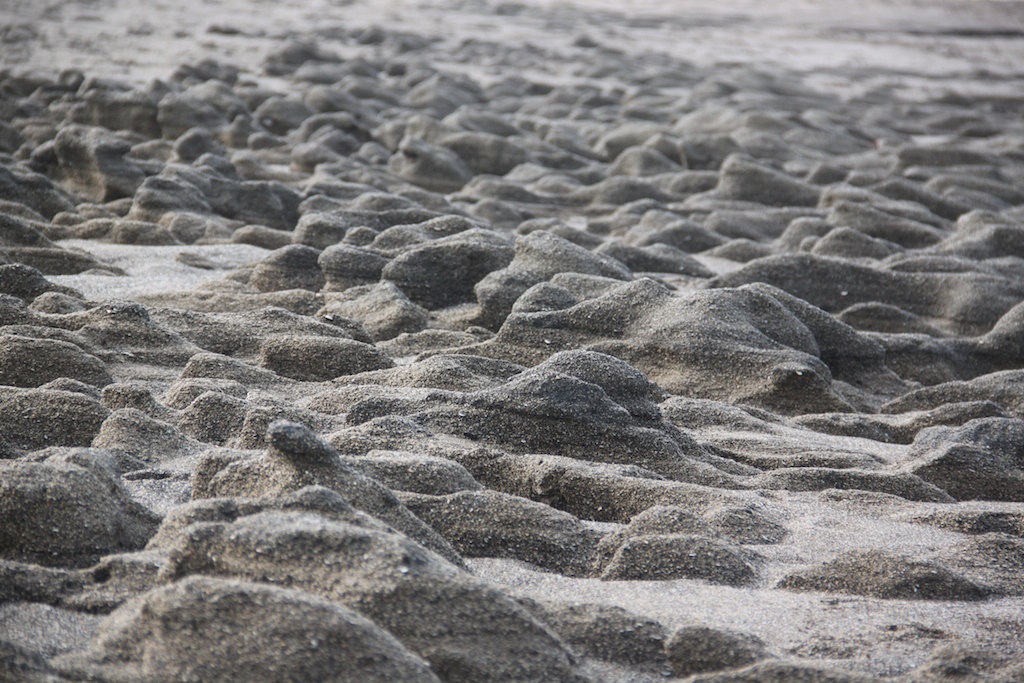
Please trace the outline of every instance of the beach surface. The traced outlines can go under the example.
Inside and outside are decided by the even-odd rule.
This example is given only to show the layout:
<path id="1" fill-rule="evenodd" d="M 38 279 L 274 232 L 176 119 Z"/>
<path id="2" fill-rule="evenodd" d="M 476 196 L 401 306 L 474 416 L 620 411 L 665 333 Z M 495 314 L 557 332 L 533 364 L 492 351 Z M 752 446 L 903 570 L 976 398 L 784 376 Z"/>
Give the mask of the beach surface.
<path id="1" fill-rule="evenodd" d="M 508 0 L 268 1 L 9 0 L 0 7 L 0 681 L 574 681 L 1024 681 L 1024 2 L 925 2 Z"/>

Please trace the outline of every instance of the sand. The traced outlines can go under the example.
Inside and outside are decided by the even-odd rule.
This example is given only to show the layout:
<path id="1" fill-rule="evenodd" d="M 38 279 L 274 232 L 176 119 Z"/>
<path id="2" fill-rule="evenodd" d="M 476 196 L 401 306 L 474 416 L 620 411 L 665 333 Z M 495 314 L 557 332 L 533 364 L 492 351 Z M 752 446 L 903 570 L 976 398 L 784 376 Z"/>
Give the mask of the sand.
<path id="1" fill-rule="evenodd" d="M 285 681 L 1024 680 L 1024 99 L 1024 2 L 615 2 L 608 0 L 149 3 L 130 0 L 48 3 L 12 0 L 0 9 L 0 680 L 23 681 Z"/>

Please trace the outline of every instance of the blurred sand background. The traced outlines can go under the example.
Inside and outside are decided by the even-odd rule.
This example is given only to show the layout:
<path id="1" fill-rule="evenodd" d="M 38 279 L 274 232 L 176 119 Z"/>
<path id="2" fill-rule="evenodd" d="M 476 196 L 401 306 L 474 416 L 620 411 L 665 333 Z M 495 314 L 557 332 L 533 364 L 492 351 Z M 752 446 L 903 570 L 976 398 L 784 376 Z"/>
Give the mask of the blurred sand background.
<path id="1" fill-rule="evenodd" d="M 135 0 L 8 0 L 0 5 L 0 67 L 49 71 L 77 68 L 99 77 L 118 77 L 137 84 L 165 76 L 182 62 L 211 57 L 243 66 L 252 65 L 283 36 L 340 25 L 353 26 L 381 24 L 459 42 L 474 39 L 553 46 L 568 45 L 583 33 L 619 49 L 663 51 L 701 65 L 747 63 L 820 71 L 846 67 L 873 68 L 907 77 L 933 76 L 974 79 L 1022 74 L 1024 67 L 1024 3 L 1011 1 L 880 0 L 852 3 L 829 0 L 785 0 L 781 2 L 685 0 L 671 2 L 594 0 L 558 1 L 414 0 L 205 0 L 190 2 Z"/>

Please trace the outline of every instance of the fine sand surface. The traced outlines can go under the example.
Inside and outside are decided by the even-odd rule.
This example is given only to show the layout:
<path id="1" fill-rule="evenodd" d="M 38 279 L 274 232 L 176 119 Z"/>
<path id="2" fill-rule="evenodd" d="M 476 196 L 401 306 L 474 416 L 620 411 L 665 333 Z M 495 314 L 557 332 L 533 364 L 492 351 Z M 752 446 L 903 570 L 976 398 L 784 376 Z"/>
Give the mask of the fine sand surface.
<path id="1" fill-rule="evenodd" d="M 0 681 L 864 681 L 1024 681 L 1024 2 L 963 2 L 408 0 L 270 1 L 10 0 L 0 5 Z"/>

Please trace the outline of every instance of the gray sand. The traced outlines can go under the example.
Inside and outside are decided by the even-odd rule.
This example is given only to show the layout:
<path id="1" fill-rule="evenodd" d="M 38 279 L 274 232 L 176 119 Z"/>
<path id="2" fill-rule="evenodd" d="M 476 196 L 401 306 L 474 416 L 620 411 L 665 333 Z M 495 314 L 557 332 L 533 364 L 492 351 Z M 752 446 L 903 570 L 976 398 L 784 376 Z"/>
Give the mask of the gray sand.
<path id="1" fill-rule="evenodd" d="M 757 637 L 770 654 L 813 680 L 983 680 L 1024 680 L 1024 207 L 1024 2 L 675 2 L 270 2 L 239 0 L 161 5 L 132 0 L 53 3 L 13 0 L 0 10 L 0 339 L 0 680 L 285 680 L 300 673 L 329 680 L 387 680 L 396 670 L 420 680 L 678 681 L 693 672 L 669 635 L 692 625 Z M 350 673 L 310 641 L 350 637 L 374 650 Z M 567 605 L 624 608 L 637 625 L 602 633 L 598 617 L 573 622 Z M 710 674 L 747 664 L 738 653 L 709 652 Z M 725 680 L 786 680 L 763 663 Z M 274 624 L 275 609 L 316 616 L 311 623 Z M 663 635 L 638 645 L 645 627 Z"/>

